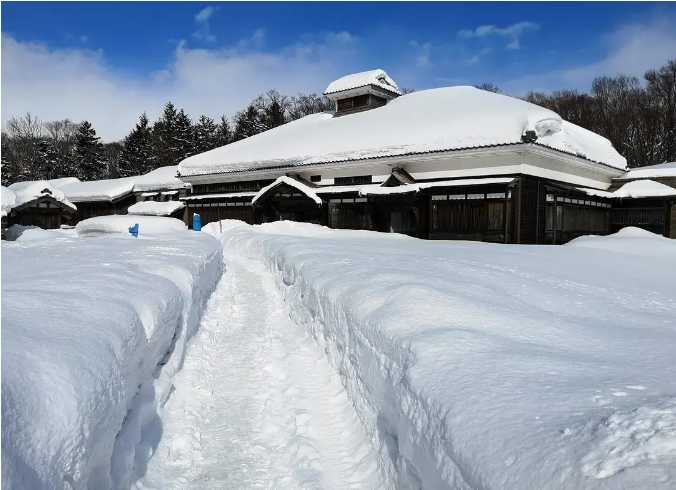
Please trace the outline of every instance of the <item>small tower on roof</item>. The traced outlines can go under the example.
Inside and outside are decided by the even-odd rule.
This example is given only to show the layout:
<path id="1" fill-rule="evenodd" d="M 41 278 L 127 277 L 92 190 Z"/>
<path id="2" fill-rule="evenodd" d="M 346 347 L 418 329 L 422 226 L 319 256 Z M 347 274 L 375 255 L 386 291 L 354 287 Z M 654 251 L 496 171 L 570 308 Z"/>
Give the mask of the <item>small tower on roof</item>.
<path id="1" fill-rule="evenodd" d="M 336 103 L 336 116 L 362 111 L 385 105 L 388 101 L 402 94 L 394 80 L 382 69 L 377 69 L 344 76 L 330 83 L 323 94 Z"/>

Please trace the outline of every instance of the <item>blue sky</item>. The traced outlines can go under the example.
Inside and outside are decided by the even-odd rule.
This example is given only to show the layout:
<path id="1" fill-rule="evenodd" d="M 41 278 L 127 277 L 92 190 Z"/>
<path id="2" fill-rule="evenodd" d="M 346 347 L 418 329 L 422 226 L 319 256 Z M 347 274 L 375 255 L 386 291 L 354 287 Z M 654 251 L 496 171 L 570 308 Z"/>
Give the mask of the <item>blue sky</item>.
<path id="1" fill-rule="evenodd" d="M 274 87 L 283 93 L 320 92 L 333 79 L 344 74 L 378 67 L 383 68 L 402 86 L 419 89 L 449 85 L 493 82 L 510 94 L 565 88 L 587 89 L 595 75 L 624 73 L 640 75 L 648 68 L 658 66 L 676 53 L 676 4 L 668 3 L 215 3 L 194 2 L 110 3 L 2 2 L 2 88 L 3 122 L 11 115 L 31 111 L 43 119 L 91 119 L 101 135 L 110 140 L 123 136 L 143 110 L 153 118 L 169 98 L 192 114 L 231 115 L 258 94 Z"/>

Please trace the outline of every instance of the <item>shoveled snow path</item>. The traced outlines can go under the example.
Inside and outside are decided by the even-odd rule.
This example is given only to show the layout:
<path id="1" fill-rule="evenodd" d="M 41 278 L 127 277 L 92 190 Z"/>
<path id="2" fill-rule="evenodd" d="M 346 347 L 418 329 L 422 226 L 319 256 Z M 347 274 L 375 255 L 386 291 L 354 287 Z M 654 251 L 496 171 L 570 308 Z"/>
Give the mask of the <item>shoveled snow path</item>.
<path id="1" fill-rule="evenodd" d="M 377 464 L 376 456 L 337 375 L 312 337 L 291 320 L 273 277 L 260 263 L 237 256 L 228 256 L 226 260 L 226 272 L 208 304 L 202 323 L 187 352 L 184 367 L 175 380 L 175 391 L 160 415 L 163 433 L 143 479 L 137 483 L 137 488 L 238 488 L 384 488 L 392 486 L 382 480 Z"/>

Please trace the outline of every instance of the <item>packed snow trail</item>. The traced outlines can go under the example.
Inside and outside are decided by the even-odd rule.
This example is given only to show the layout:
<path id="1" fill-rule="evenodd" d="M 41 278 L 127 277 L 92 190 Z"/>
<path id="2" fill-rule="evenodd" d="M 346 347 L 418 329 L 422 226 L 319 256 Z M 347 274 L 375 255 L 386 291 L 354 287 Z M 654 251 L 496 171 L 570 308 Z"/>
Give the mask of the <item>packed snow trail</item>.
<path id="1" fill-rule="evenodd" d="M 312 337 L 292 321 L 272 276 L 261 263 L 236 256 L 227 256 L 226 272 L 209 302 L 199 330 L 189 347 L 183 369 L 175 378 L 175 391 L 160 415 L 163 421 L 161 440 L 142 480 L 137 483 L 136 488 L 215 488 L 332 488 L 385 488 L 393 486 L 381 478 L 376 456 L 337 375 Z"/>

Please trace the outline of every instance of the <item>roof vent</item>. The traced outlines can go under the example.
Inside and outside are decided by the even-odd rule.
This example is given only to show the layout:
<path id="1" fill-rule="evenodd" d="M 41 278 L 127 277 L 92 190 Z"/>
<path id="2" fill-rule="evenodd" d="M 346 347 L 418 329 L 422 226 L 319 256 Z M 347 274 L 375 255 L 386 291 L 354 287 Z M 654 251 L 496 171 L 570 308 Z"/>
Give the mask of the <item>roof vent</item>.
<path id="1" fill-rule="evenodd" d="M 521 137 L 521 141 L 524 143 L 533 143 L 537 140 L 537 136 L 536 131 L 532 130 L 527 130 Z"/>

